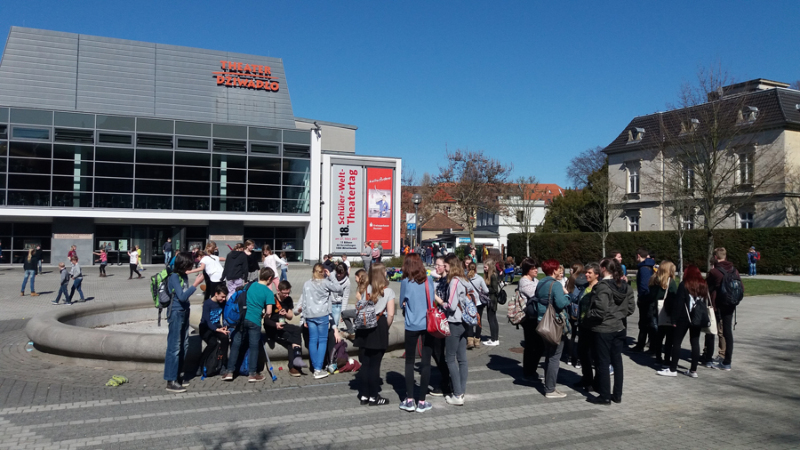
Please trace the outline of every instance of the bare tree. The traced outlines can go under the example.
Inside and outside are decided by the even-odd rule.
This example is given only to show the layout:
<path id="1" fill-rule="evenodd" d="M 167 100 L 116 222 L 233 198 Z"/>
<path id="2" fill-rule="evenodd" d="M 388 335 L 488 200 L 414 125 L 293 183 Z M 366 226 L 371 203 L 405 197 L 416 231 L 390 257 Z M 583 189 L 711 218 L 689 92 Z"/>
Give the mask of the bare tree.
<path id="1" fill-rule="evenodd" d="M 743 208 L 752 207 L 755 196 L 768 192 L 771 180 L 783 175 L 783 165 L 772 150 L 772 144 L 761 134 L 759 110 L 750 104 L 751 94 L 727 95 L 723 87 L 733 83 L 727 73 L 718 68 L 699 70 L 696 84 L 684 84 L 679 95 L 679 103 L 674 110 L 660 115 L 661 142 L 658 150 L 665 162 L 661 185 L 663 204 L 672 204 L 672 210 L 678 209 L 678 218 L 688 213 L 685 208 L 694 208 L 702 219 L 702 226 L 707 236 L 707 253 L 709 265 L 714 247 L 714 231 Z"/>
<path id="2" fill-rule="evenodd" d="M 456 204 L 470 235 L 470 241 L 474 246 L 474 231 L 477 214 L 481 211 L 497 214 L 503 209 L 503 205 L 499 202 L 499 196 L 504 195 L 507 180 L 512 168 L 484 155 L 482 151 L 475 151 L 459 150 L 452 152 L 447 151 L 447 165 L 439 168 L 439 173 L 435 178 L 436 183 L 455 200 Z"/>
<path id="3" fill-rule="evenodd" d="M 534 232 L 537 225 L 534 220 L 537 203 L 541 201 L 544 193 L 538 189 L 539 185 L 535 176 L 528 176 L 526 177 L 520 177 L 514 182 L 509 184 L 506 196 L 503 200 L 511 227 L 524 236 L 526 243 L 526 256 L 530 256 L 530 239 Z"/>
<path id="4" fill-rule="evenodd" d="M 578 212 L 577 218 L 582 225 L 596 233 L 601 240 L 602 246 L 602 256 L 606 257 L 606 244 L 612 223 L 621 217 L 624 194 L 623 190 L 609 179 L 608 172 L 608 164 L 604 163 L 601 168 L 590 175 L 586 186 L 583 191 L 587 204 L 583 211 Z"/>
<path id="5" fill-rule="evenodd" d="M 789 88 L 792 89 L 796 90 L 800 90 L 800 80 L 797 80 L 790 84 Z"/>
<path id="6" fill-rule="evenodd" d="M 585 150 L 571 160 L 567 170 L 567 177 L 575 188 L 583 188 L 588 184 L 590 176 L 602 168 L 606 160 L 606 156 L 603 152 L 603 147 L 599 146 Z"/>

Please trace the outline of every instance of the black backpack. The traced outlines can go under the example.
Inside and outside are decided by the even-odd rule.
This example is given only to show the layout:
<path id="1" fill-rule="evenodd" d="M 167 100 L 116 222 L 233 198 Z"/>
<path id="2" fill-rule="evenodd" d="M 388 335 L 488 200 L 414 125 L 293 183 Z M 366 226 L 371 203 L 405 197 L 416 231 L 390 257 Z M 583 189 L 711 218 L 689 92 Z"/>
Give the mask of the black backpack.
<path id="1" fill-rule="evenodd" d="M 740 279 L 735 278 L 736 271 L 735 269 L 729 272 L 719 267 L 716 268 L 722 273 L 723 278 L 717 293 L 717 302 L 722 305 L 735 307 L 740 303 L 743 298 L 743 285 Z"/>

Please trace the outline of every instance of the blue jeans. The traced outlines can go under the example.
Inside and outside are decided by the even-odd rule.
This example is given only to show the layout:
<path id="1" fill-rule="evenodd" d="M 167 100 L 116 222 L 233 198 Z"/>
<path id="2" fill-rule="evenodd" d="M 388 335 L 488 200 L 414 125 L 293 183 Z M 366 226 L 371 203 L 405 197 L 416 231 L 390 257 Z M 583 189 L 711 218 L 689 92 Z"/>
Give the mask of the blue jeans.
<path id="1" fill-rule="evenodd" d="M 338 327 L 338 325 L 340 322 L 341 315 L 342 309 L 342 304 L 340 303 L 338 304 L 333 304 L 331 305 L 332 309 L 332 314 L 334 322 L 334 327 Z"/>
<path id="2" fill-rule="evenodd" d="M 84 295 L 81 288 L 82 281 L 82 277 L 81 277 L 74 279 L 73 283 L 69 297 L 69 302 L 72 302 L 72 299 L 76 290 L 77 290 L 80 296 L 81 301 L 85 301 Z"/>
<path id="3" fill-rule="evenodd" d="M 284 268 L 282 269 L 281 270 L 280 281 L 288 280 L 288 269 Z"/>
<path id="4" fill-rule="evenodd" d="M 61 284 L 59 290 L 56 300 L 55 299 L 54 303 L 58 303 L 60 299 L 62 294 L 63 294 L 65 303 L 71 303 L 70 298 L 67 289 L 68 285 L 66 284 Z"/>
<path id="5" fill-rule="evenodd" d="M 313 318 L 307 318 L 306 321 L 309 331 L 309 354 L 313 370 L 322 370 L 327 345 L 329 318 L 328 316 Z"/>
<path id="6" fill-rule="evenodd" d="M 165 358 L 164 380 L 168 381 L 177 381 L 183 371 L 184 362 L 188 346 L 188 335 L 189 317 L 190 313 L 187 309 L 186 311 L 174 311 L 170 312 L 168 320 L 168 327 L 167 348 Z"/>
<path id="7" fill-rule="evenodd" d="M 261 335 L 261 325 L 252 322 L 248 320 L 243 320 L 242 330 L 236 330 L 232 342 L 228 362 L 227 373 L 233 373 L 238 363 L 238 357 L 242 341 L 247 334 L 249 347 L 248 366 L 248 373 L 251 377 L 257 373 L 258 363 L 258 357 Z"/>
<path id="8" fill-rule="evenodd" d="M 29 278 L 30 278 L 30 287 L 31 293 L 35 293 L 35 287 L 34 285 L 37 272 L 36 270 L 25 270 L 25 273 L 21 288 L 21 292 L 23 293 L 25 292 L 25 288 Z"/>
<path id="9" fill-rule="evenodd" d="M 165 260 L 165 265 L 169 265 L 170 261 L 172 257 L 172 252 L 164 252 Z"/>
<path id="10" fill-rule="evenodd" d="M 756 263 L 749 263 L 749 275 L 754 276 L 756 275 Z"/>

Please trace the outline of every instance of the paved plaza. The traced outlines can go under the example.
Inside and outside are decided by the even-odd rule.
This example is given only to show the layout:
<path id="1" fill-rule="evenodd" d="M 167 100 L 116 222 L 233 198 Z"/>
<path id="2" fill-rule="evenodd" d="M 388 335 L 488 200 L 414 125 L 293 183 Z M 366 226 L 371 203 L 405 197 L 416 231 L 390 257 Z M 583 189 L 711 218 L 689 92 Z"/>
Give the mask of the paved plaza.
<path id="1" fill-rule="evenodd" d="M 207 380 L 192 379 L 188 394 L 167 394 L 161 372 L 121 370 L 62 364 L 31 349 L 24 331 L 26 320 L 38 312 L 67 306 L 51 306 L 57 292 L 58 273 L 52 272 L 36 278 L 37 298 L 18 296 L 23 271 L 19 268 L 2 268 L 0 278 L 0 449 L 168 449 L 175 448 L 210 449 L 311 448 L 383 449 L 454 448 L 463 449 L 537 448 L 632 449 L 698 448 L 742 449 L 771 448 L 800 449 L 800 365 L 797 348 L 800 341 L 800 298 L 790 296 L 746 297 L 739 309 L 732 372 L 699 368 L 699 379 L 656 377 L 651 358 L 642 354 L 624 355 L 625 383 L 623 402 L 606 407 L 587 404 L 585 395 L 568 387 L 579 379 L 579 371 L 562 362 L 558 388 L 569 395 L 563 399 L 544 399 L 541 385 L 521 381 L 521 332 L 505 321 L 505 306 L 498 311 L 501 345 L 469 351 L 469 379 L 465 406 L 447 406 L 441 397 L 428 397 L 435 407 L 422 415 L 398 410 L 399 396 L 404 393 L 403 360 L 394 354 L 383 359 L 383 393 L 393 404 L 377 408 L 358 405 L 353 374 L 338 374 L 318 381 L 310 377 L 291 378 L 285 370 L 277 372 L 279 381 L 248 384 L 243 376 L 227 384 L 215 377 Z M 84 293 L 96 303 L 123 296 L 140 298 L 146 304 L 148 280 L 128 280 L 128 266 L 108 268 L 109 278 L 98 278 L 94 267 L 85 267 Z M 296 298 L 310 273 L 308 266 L 294 266 L 289 270 Z M 131 382 L 116 388 L 103 386 L 113 374 L 125 375 Z M 680 366 L 687 367 L 688 336 Z M 628 336 L 636 335 L 634 319 Z M 148 278 L 156 269 L 155 265 L 144 273 Z M 192 301 L 199 309 L 201 296 Z"/>

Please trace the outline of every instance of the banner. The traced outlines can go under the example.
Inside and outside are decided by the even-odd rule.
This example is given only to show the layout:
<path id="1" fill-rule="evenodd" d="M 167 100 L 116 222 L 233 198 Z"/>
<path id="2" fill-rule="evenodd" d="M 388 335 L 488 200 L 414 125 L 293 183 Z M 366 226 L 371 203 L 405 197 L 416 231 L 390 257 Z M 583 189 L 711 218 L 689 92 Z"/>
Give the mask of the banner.
<path id="1" fill-rule="evenodd" d="M 392 193 L 393 189 L 393 169 L 375 168 L 367 168 L 367 216 L 366 239 L 373 242 L 376 246 L 379 241 L 384 250 L 388 251 L 392 249 L 392 215 L 393 207 L 392 203 L 393 199 Z"/>
<path id="2" fill-rule="evenodd" d="M 360 254 L 364 241 L 362 233 L 363 215 L 363 173 L 365 169 L 359 166 L 331 165 L 331 239 L 330 252 L 337 254 L 345 253 L 350 254 Z"/>

